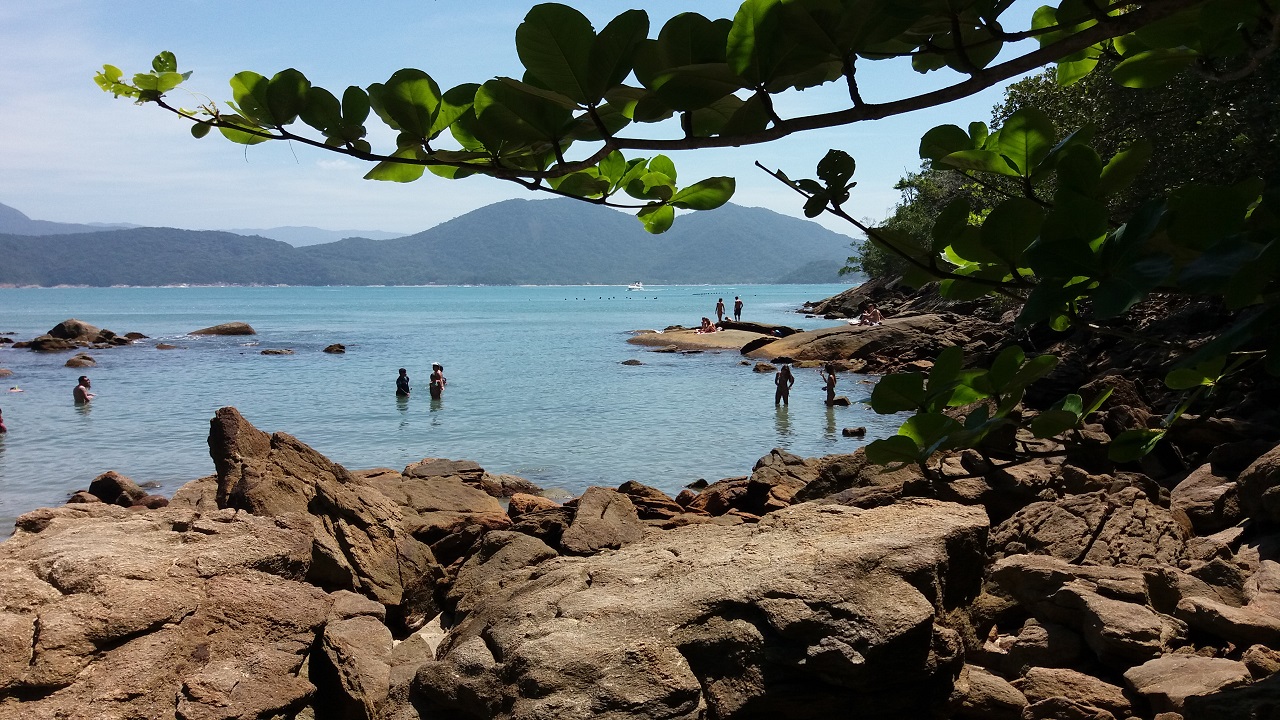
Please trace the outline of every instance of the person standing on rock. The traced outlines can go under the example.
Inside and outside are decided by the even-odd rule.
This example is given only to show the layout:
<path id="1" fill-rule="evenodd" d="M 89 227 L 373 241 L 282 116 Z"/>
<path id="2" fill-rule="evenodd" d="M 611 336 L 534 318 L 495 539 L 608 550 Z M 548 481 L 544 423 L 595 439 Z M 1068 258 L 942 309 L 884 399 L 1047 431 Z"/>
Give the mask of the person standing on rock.
<path id="1" fill-rule="evenodd" d="M 432 363 L 432 372 L 429 381 L 429 392 L 432 399 L 437 400 L 441 399 L 443 390 L 447 382 L 443 374 L 443 368 L 441 364 L 437 363 Z"/>
<path id="2" fill-rule="evenodd" d="M 819 368 L 818 371 L 824 383 L 826 394 L 825 404 L 829 407 L 834 407 L 836 397 L 835 390 L 837 381 L 835 364 L 827 363 L 824 368 Z"/>
<path id="3" fill-rule="evenodd" d="M 776 386 L 775 399 L 775 406 L 780 404 L 785 405 L 789 405 L 789 391 L 795 382 L 795 378 L 792 372 L 789 364 L 784 363 L 775 375 L 774 381 Z"/>
<path id="4" fill-rule="evenodd" d="M 715 309 L 716 314 L 717 318 L 717 324 L 723 322 L 724 317 L 725 313 L 725 305 L 722 297 L 717 302 Z"/>
<path id="5" fill-rule="evenodd" d="M 740 322 L 743 306 L 743 302 L 739 296 L 735 296 L 733 307 L 734 322 Z"/>
<path id="6" fill-rule="evenodd" d="M 409 397 L 411 392 L 410 379 L 405 368 L 400 368 L 398 377 L 396 381 L 396 395 L 399 397 Z"/>
<path id="7" fill-rule="evenodd" d="M 77 385 L 73 390 L 73 396 L 74 400 L 77 405 L 83 405 L 88 403 L 96 396 L 89 392 L 91 385 L 90 379 L 86 376 L 79 376 Z"/>

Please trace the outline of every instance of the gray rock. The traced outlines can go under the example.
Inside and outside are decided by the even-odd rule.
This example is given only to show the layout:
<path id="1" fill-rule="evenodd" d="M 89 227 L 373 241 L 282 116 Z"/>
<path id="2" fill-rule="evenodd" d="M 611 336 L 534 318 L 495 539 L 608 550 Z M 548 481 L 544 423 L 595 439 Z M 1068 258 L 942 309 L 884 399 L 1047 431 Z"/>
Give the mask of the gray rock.
<path id="1" fill-rule="evenodd" d="M 191 332 L 190 335 L 228 335 L 232 336 L 245 335 L 255 335 L 256 331 L 251 326 L 246 323 L 240 322 L 231 322 L 199 329 Z"/>

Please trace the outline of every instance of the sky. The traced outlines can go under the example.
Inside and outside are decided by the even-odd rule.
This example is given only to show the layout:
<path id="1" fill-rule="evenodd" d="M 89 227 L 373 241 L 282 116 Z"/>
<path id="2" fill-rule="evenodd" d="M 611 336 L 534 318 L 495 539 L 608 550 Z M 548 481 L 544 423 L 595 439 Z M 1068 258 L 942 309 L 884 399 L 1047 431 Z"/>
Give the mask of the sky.
<path id="1" fill-rule="evenodd" d="M 551 197 L 483 177 L 450 182 L 430 175 L 408 185 L 362 180 L 368 165 L 301 145 L 275 142 L 249 147 L 229 143 L 214 133 L 197 141 L 184 122 L 153 106 L 138 106 L 100 91 L 91 79 L 105 62 L 120 67 L 127 76 L 150 69 L 151 58 L 163 49 L 176 53 L 180 71 L 193 71 L 190 80 L 168 98 L 183 107 L 230 99 L 229 77 L 247 69 L 268 76 L 291 66 L 339 97 L 345 87 L 383 82 L 398 69 L 411 66 L 428 72 L 442 88 L 522 73 L 514 47 L 514 32 L 531 4 L 504 0 L 372 0 L 362 3 L 327 0 L 114 0 L 24 0 L 0 4 L 0 133 L 0 201 L 40 220 L 139 224 L 197 229 L 264 228 L 293 225 L 415 233 L 501 199 Z M 895 180 L 918 167 L 918 138 L 934 125 L 988 120 L 1002 89 L 995 88 L 961 102 L 904 116 L 804 134 L 765 145 L 674 153 L 681 186 L 708 176 L 734 175 L 738 189 L 733 202 L 802 217 L 800 197 L 752 165 L 757 161 L 795 177 L 814 177 L 813 168 L 830 147 L 844 149 L 858 161 L 850 213 L 861 218 L 884 218 L 898 199 Z M 652 38 L 668 17 L 690 9 L 710 17 L 732 17 L 739 3 L 716 0 L 644 2 L 612 0 L 568 0 L 600 28 L 623 10 L 642 6 L 650 15 Z M 858 72 L 864 98 L 872 103 L 935 88 L 959 76 L 915 73 L 903 62 L 872 63 Z M 842 88 L 833 86 L 789 95 L 778 101 L 783 115 L 838 110 Z M 376 149 L 394 150 L 393 136 L 388 131 L 371 137 Z M 855 236 L 857 231 L 836 219 L 821 221 L 832 229 Z M 653 129 L 640 124 L 628 133 Z"/>

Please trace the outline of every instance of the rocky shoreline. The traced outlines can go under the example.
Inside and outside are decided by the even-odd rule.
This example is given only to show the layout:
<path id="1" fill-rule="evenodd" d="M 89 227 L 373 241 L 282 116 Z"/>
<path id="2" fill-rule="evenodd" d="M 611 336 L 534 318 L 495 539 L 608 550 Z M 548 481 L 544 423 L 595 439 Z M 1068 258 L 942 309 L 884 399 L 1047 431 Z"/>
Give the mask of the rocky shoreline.
<path id="1" fill-rule="evenodd" d="M 168 500 L 108 472 L 64 506 L 26 513 L 0 551 L 0 718 L 128 717 L 425 720 L 429 718 L 906 718 L 1160 720 L 1274 717 L 1280 696 L 1280 429 L 1248 384 L 1223 401 L 1232 412 L 1188 418 L 1144 460 L 1117 464 L 1095 450 L 1127 428 L 1147 426 L 1166 409 L 1153 373 L 1160 363 L 1108 338 L 1023 337 L 1065 358 L 1046 384 L 1113 390 L 1071 447 L 1009 431 L 977 450 L 943 453 L 939 479 L 870 464 L 863 452 L 806 459 L 775 449 L 744 475 L 670 495 L 633 481 L 559 502 L 521 478 L 489 474 L 473 461 L 426 458 L 403 469 L 346 470 L 287 433 L 263 433 L 232 408 L 220 409 L 210 424 L 209 449 L 218 474 L 190 482 Z M 1011 341 L 994 308 L 892 306 L 882 326 L 845 326 L 804 333 L 742 328 L 697 337 L 761 360 L 838 361 L 853 371 L 927 370 L 939 348 L 956 346 L 981 359 Z M 1197 329 L 1176 309 L 1134 314 L 1134 324 L 1174 323 L 1186 334 Z M 665 351 L 681 330 L 670 327 L 649 345 Z M 1045 405 L 1029 392 L 1023 418 Z"/>

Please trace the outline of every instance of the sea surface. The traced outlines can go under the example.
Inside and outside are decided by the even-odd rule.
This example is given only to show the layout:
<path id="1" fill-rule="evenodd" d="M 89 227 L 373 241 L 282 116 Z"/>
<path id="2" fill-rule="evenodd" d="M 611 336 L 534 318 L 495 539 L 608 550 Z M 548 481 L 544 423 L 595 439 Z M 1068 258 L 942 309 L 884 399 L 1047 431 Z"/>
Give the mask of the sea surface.
<path id="1" fill-rule="evenodd" d="M 63 366 L 72 353 L 41 354 L 0 345 L 0 366 L 15 373 L 0 380 L 0 406 L 10 433 L 0 436 L 0 538 L 9 533 L 17 515 L 38 507 L 56 505 L 104 471 L 115 470 L 168 495 L 189 480 L 214 473 L 207 446 L 208 422 L 217 408 L 234 405 L 261 430 L 289 432 L 347 468 L 402 467 L 425 457 L 475 460 L 489 472 L 518 474 L 541 485 L 578 494 L 591 485 L 614 486 L 631 479 L 674 493 L 690 482 L 748 474 L 755 461 L 777 446 L 806 457 L 851 452 L 867 440 L 894 432 L 899 419 L 874 415 L 865 405 L 827 409 L 816 370 L 798 370 L 789 408 L 774 409 L 772 374 L 753 372 L 738 353 L 662 354 L 626 342 L 634 330 L 680 324 L 694 328 L 722 296 L 730 308 L 735 294 L 745 301 L 744 319 L 810 329 L 835 324 L 795 313 L 805 300 L 818 300 L 847 288 L 842 285 L 725 286 L 657 286 L 636 293 L 617 286 L 535 287 L 217 287 L 0 289 L 0 331 L 17 340 L 31 339 L 71 317 L 123 334 L 134 330 L 150 337 L 130 346 L 90 351 L 98 366 L 81 370 Z M 195 337 L 192 330 L 229 321 L 248 321 L 259 333 L 251 337 Z M 432 361 L 444 364 L 448 385 L 442 401 L 431 401 L 426 387 Z M 838 391 L 856 401 L 870 395 L 869 377 L 842 376 Z M 72 403 L 72 389 L 81 373 L 90 376 L 97 398 L 85 408 Z M 399 366 L 409 369 L 413 397 L 397 400 L 393 387 Z M 867 426 L 869 439 L 843 438 L 842 427 Z M 320 352 L 331 342 L 347 345 L 343 356 Z M 266 348 L 292 348 L 294 355 L 262 356 Z M 181 349 L 157 350 L 158 341 Z"/>

